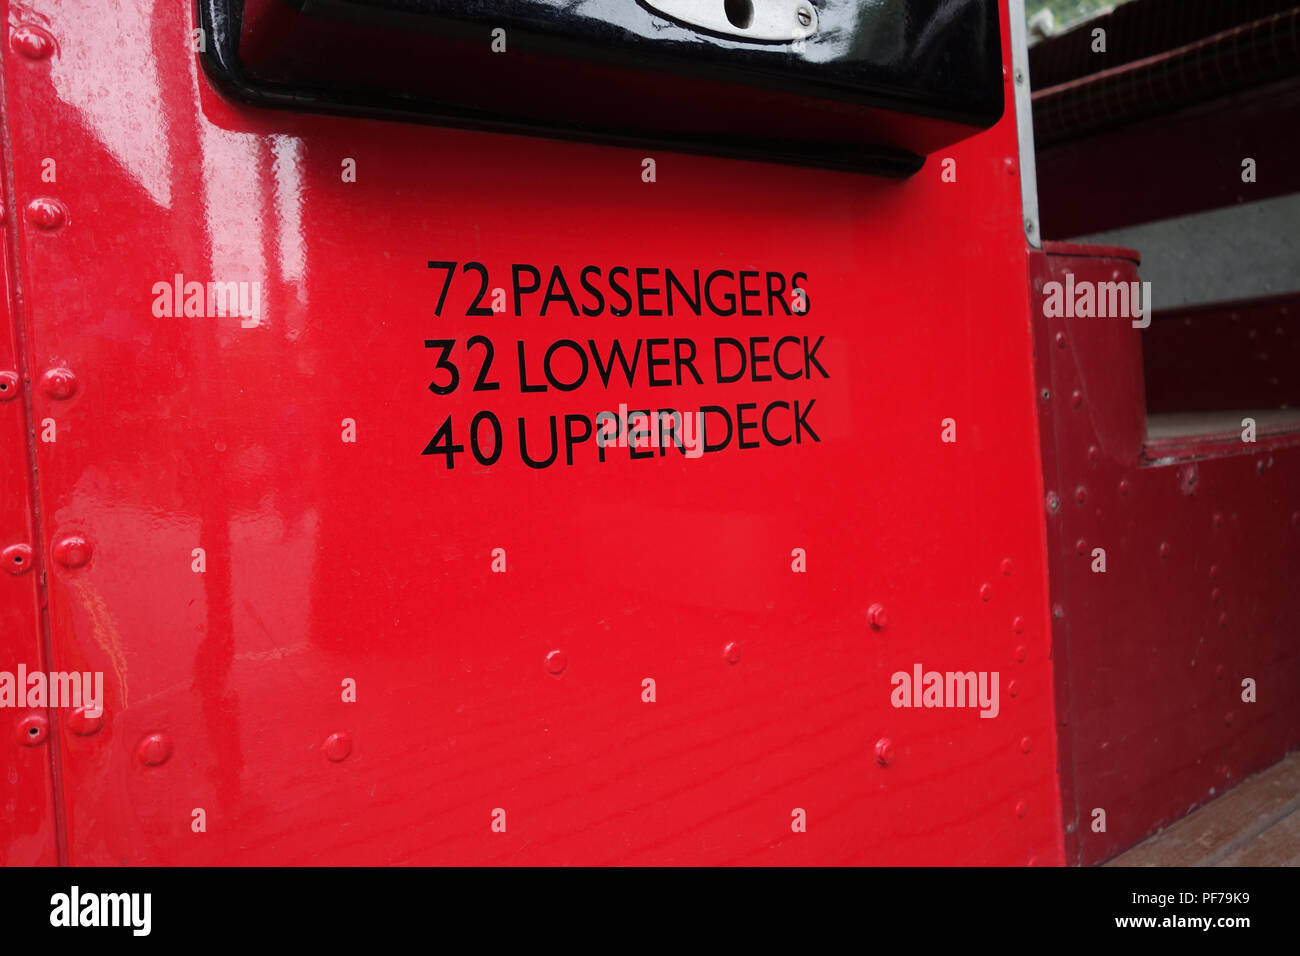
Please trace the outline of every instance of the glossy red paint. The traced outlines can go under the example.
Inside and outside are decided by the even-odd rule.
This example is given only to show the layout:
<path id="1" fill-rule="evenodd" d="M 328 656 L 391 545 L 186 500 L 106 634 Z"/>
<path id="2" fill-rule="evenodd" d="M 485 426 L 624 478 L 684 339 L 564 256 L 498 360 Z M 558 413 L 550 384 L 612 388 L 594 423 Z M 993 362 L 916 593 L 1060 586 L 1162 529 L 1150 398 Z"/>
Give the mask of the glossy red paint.
<path id="1" fill-rule="evenodd" d="M 42 563 L 33 545 L 38 539 L 34 510 L 29 438 L 31 430 L 25 395 L 29 390 L 30 371 L 22 366 L 10 228 L 1 209 L 0 254 L 5 262 L 3 311 L 5 320 L 0 340 L 0 566 L 8 573 L 0 575 L 0 670 L 16 674 L 20 666 L 28 672 L 46 670 L 42 633 L 40 582 Z M 0 866 L 52 865 L 59 861 L 51 746 L 48 737 L 49 713 L 17 701 L 18 706 L 0 707 Z"/>
<path id="2" fill-rule="evenodd" d="M 68 861 L 76 864 L 329 863 L 1063 863 L 1056 767 L 1043 507 L 1026 274 L 1012 118 L 950 151 L 959 179 L 945 184 L 938 161 L 905 181 L 659 152 L 657 183 L 641 181 L 643 151 L 364 120 L 261 111 L 225 101 L 196 66 L 187 4 L 134 0 L 96 11 L 72 0 L 6 3 L 7 27 L 33 22 L 54 39 L 48 58 L 5 57 L 6 193 L 17 209 L 46 197 L 66 210 L 56 229 L 13 216 L 8 270 L 31 382 L 52 368 L 72 369 L 78 386 L 66 396 L 28 387 L 27 415 L 57 422 L 57 442 L 35 442 L 39 511 L 23 498 L 26 452 L 5 455 L 5 532 L 46 557 L 80 537 L 88 562 L 45 560 L 52 667 L 104 671 L 107 710 L 97 731 L 51 725 Z M 419 454 L 449 414 L 460 432 L 481 408 L 543 440 L 546 416 L 631 408 L 807 401 L 818 440 L 687 457 L 584 453 L 571 464 L 531 470 L 513 449 L 490 467 Z M 570 318 L 567 309 L 465 318 L 474 286 L 458 273 L 441 318 L 434 316 L 440 281 L 427 261 L 483 262 L 492 288 L 508 286 L 511 264 L 747 270 L 806 273 L 807 315 Z M 533 360 L 554 340 L 779 336 L 821 336 L 826 378 L 521 394 L 511 376 L 517 340 Z M 890 674 L 913 667 L 997 672 L 1018 687 L 993 720 L 968 709 L 894 709 Z M 184 281 L 261 282 L 259 319 L 156 316 L 156 284 Z M 25 747 L 9 840 L 10 859 L 51 860 L 50 764 Z M 492 337 L 502 389 L 475 393 L 476 352 L 451 395 L 429 391 L 444 376 L 425 340 L 476 336 Z M 8 634 L 35 634 L 38 576 L 1 576 Z M 23 403 L 3 405 L 6 450 L 24 448 Z M 807 573 L 792 572 L 793 549 L 805 549 Z M 957 442 L 940 441 L 945 418 L 956 421 Z"/>
<path id="3" fill-rule="evenodd" d="M 1196 437 L 1148 442 L 1142 350 L 1169 344 L 1166 336 L 1135 328 L 1124 319 L 1038 318 L 1035 333 L 1046 482 L 1050 489 L 1084 488 L 1084 499 L 1066 498 L 1047 520 L 1053 608 L 1054 656 L 1068 862 L 1090 864 L 1105 860 L 1300 745 L 1300 651 L 1293 638 L 1300 605 L 1290 572 L 1300 561 L 1300 432 L 1293 430 L 1252 443 Z M 1032 257 L 1032 307 L 1043 316 L 1043 286 L 1073 272 L 1077 282 L 1137 281 L 1137 258 L 1124 250 L 1051 245 Z M 1243 681 L 1257 682 L 1257 701 L 1243 702 Z M 1105 573 L 1094 571 L 1097 547 L 1105 550 Z M 1097 808 L 1106 811 L 1105 831 L 1094 829 Z M 1084 398 L 1077 407 L 1060 399 L 1076 391 Z"/>

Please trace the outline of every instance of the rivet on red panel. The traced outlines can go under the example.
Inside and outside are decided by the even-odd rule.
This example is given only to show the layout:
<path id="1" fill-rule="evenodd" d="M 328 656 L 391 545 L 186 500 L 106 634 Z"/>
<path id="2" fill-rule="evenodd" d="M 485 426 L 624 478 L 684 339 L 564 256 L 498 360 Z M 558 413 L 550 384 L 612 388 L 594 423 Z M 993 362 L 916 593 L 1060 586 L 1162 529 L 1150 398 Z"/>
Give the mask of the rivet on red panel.
<path id="1" fill-rule="evenodd" d="M 25 543 L 20 543 L 6 547 L 0 554 L 0 562 L 6 571 L 15 575 L 23 574 L 31 569 L 33 562 L 33 552 L 31 546 Z"/>
<path id="2" fill-rule="evenodd" d="M 888 766 L 894 761 L 896 754 L 896 750 L 894 742 L 889 737 L 882 737 L 876 741 L 874 748 L 875 756 L 876 761 L 882 766 Z"/>
<path id="3" fill-rule="evenodd" d="M 82 567 L 88 563 L 92 554 L 92 547 L 86 538 L 76 535 L 70 535 L 56 542 L 53 548 L 53 556 L 57 562 L 67 568 L 73 569 Z"/>
<path id="4" fill-rule="evenodd" d="M 8 370 L 0 371 L 0 401 L 8 401 L 17 398 L 21 391 L 19 387 L 20 381 L 16 372 Z"/>
<path id="5" fill-rule="evenodd" d="M 740 645 L 736 642 L 729 642 L 724 647 L 723 654 L 728 663 L 735 664 L 740 660 L 741 654 L 741 650 Z"/>
<path id="6" fill-rule="evenodd" d="M 45 716 L 38 714 L 30 714 L 20 721 L 16 729 L 16 736 L 19 743 L 26 746 L 37 746 L 44 742 L 48 734 L 48 721 Z"/>
<path id="7" fill-rule="evenodd" d="M 79 736 L 92 736 L 102 728 L 104 721 L 102 708 L 100 714 L 91 714 L 85 706 L 80 706 L 71 711 L 66 719 L 66 724 L 70 732 Z"/>
<path id="8" fill-rule="evenodd" d="M 1001 573 L 1005 576 L 1011 576 L 1014 569 L 1013 561 L 1008 557 L 1003 559 L 1000 566 Z"/>
<path id="9" fill-rule="evenodd" d="M 557 676 L 563 673 L 567 667 L 567 654 L 562 650 L 557 649 L 551 651 L 546 655 L 545 662 L 545 666 L 548 673 Z"/>
<path id="10" fill-rule="evenodd" d="M 47 231 L 56 230 L 65 225 L 68 219 L 68 214 L 66 206 L 58 200 L 50 197 L 38 197 L 30 201 L 25 208 L 28 221 L 38 228 Z"/>
<path id="11" fill-rule="evenodd" d="M 55 45 L 53 38 L 47 31 L 38 26 L 30 24 L 24 24 L 16 27 L 11 36 L 11 48 L 17 53 L 24 57 L 34 60 L 45 60 L 54 53 Z"/>
<path id="12" fill-rule="evenodd" d="M 991 600 L 992 596 L 992 589 L 990 583 L 983 583 L 979 590 L 979 596 L 982 601 L 987 602 Z"/>
<path id="13" fill-rule="evenodd" d="M 42 375 L 40 384 L 44 393 L 52 399 L 65 400 L 71 397 L 77 392 L 78 382 L 74 373 L 66 367 L 58 366 L 46 370 Z"/>
<path id="14" fill-rule="evenodd" d="M 873 630 L 881 630 L 887 626 L 888 621 L 888 617 L 886 609 L 883 604 L 878 603 L 874 603 L 868 608 L 867 615 L 867 619 L 870 626 Z"/>
<path id="15" fill-rule="evenodd" d="M 173 751 L 172 740 L 168 734 L 155 732 L 144 736 L 136 747 L 137 758 L 141 764 L 148 766 L 157 766 L 167 762 Z"/>
<path id="16" fill-rule="evenodd" d="M 331 762 L 341 762 L 350 755 L 352 747 L 352 736 L 346 732 L 337 732 L 327 737 L 322 746 L 323 753 Z"/>

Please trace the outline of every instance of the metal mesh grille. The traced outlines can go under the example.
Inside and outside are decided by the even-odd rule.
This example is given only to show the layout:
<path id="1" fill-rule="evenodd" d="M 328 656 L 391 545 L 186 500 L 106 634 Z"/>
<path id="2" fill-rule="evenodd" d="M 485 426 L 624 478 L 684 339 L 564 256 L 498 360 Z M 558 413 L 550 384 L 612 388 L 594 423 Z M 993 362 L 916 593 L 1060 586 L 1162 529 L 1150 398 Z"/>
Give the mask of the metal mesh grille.
<path id="1" fill-rule="evenodd" d="M 1245 7 L 1277 6 L 1276 0 L 1245 0 L 1239 5 L 1200 0 L 1179 0 L 1186 17 L 1175 24 L 1153 17 L 1154 12 L 1172 6 L 1160 0 L 1119 7 L 1112 15 L 1092 21 L 1077 33 L 1042 44 L 1035 51 L 1061 43 L 1062 61 L 1046 58 L 1044 68 L 1031 66 L 1036 143 L 1044 147 L 1094 132 L 1300 73 L 1300 7 L 1288 2 L 1288 9 L 1210 33 L 1225 20 L 1238 19 Z M 1091 53 L 1092 30 L 1098 26 L 1107 30 L 1107 47 L 1118 55 Z M 1149 8 L 1144 21 L 1131 17 L 1122 31 L 1113 21 L 1122 13 Z M 1080 43 L 1090 69 L 1081 72 Z M 1044 78 L 1058 77 L 1055 85 L 1045 85 Z M 1112 45 L 1123 38 L 1123 53 Z"/>

